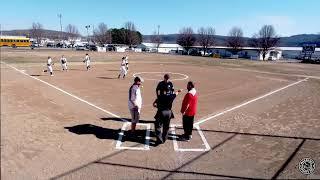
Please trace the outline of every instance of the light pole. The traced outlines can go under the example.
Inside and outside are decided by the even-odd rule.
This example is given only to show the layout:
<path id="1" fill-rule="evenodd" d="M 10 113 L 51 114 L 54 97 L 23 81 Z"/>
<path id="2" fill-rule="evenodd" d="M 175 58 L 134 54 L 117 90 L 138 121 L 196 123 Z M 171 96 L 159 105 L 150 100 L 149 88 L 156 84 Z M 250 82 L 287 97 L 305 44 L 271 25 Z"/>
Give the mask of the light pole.
<path id="1" fill-rule="evenodd" d="M 90 27 L 90 25 L 86 25 L 85 27 L 87 30 L 87 40 L 89 44 L 89 30 L 88 30 Z"/>
<path id="2" fill-rule="evenodd" d="M 63 37 L 62 32 L 62 20 L 61 20 L 62 18 L 62 14 L 59 14 L 57 15 L 60 20 L 60 39 L 64 38 Z"/>
<path id="3" fill-rule="evenodd" d="M 157 52 L 159 52 L 160 40 L 159 32 L 160 26 L 161 25 L 157 25 L 158 30 L 157 37 Z"/>

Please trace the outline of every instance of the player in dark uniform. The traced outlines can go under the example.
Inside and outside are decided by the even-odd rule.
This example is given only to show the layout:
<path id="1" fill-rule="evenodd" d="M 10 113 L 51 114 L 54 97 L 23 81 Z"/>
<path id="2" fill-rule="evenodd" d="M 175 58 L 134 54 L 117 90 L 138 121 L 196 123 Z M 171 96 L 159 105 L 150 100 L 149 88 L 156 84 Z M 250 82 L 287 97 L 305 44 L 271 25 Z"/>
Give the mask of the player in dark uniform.
<path id="1" fill-rule="evenodd" d="M 154 118 L 155 118 L 155 132 L 157 140 L 156 144 L 160 144 L 164 143 L 167 139 L 170 126 L 170 121 L 173 117 L 173 113 L 171 109 L 172 107 L 173 102 L 176 97 L 181 91 L 181 90 L 176 91 L 178 92 L 170 92 L 171 90 L 167 88 L 168 89 L 163 89 L 163 90 L 162 94 L 158 96 L 158 98 L 153 104 L 153 106 L 157 108 L 157 112 Z"/>
<path id="2" fill-rule="evenodd" d="M 169 91 L 166 93 L 171 94 L 174 92 L 174 87 L 172 82 L 168 80 L 170 79 L 170 78 L 169 74 L 165 74 L 164 76 L 164 80 L 158 83 L 156 90 L 156 93 L 157 97 L 158 97 L 163 94 L 164 94 L 164 91 L 167 90 Z"/>

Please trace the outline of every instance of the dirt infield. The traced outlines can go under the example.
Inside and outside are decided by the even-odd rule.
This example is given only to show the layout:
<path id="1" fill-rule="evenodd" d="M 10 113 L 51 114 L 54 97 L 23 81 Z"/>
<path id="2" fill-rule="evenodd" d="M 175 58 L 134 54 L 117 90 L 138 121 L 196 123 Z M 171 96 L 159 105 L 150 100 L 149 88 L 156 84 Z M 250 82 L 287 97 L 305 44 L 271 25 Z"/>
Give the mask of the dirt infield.
<path id="1" fill-rule="evenodd" d="M 261 178 L 320 178 L 320 65 L 292 63 L 258 62 L 242 60 L 224 60 L 209 58 L 136 53 L 129 53 L 129 73 L 126 79 L 118 79 L 120 59 L 125 54 L 117 53 L 89 53 L 92 59 L 92 70 L 86 71 L 82 60 L 86 52 L 53 50 L 1 49 L 1 178 L 6 179 L 160 179 L 172 179 Z M 152 106 L 155 96 L 155 87 L 165 72 L 170 72 L 176 89 L 185 88 L 188 80 L 196 81 L 196 88 L 199 94 L 199 108 L 193 132 L 193 139 L 189 142 L 182 142 L 175 138 L 174 134 L 182 134 L 180 108 L 185 91 L 175 99 L 173 110 L 176 118 L 172 120 L 171 138 L 164 144 L 155 147 L 154 140 L 154 118 L 155 110 Z M 133 79 L 133 75 L 138 75 L 145 79 L 142 90 L 143 104 L 141 120 L 138 126 L 138 138 L 129 138 L 126 132 L 130 124 L 125 123 L 130 116 L 127 105 L 128 89 Z M 301 159 L 309 157 L 313 159 L 317 166 L 313 174 L 305 175 L 300 172 L 298 166 Z M 47 56 L 52 56 L 55 62 L 53 78 L 43 71 Z M 69 72 L 63 72 L 57 60 L 63 53 L 69 61 Z"/>

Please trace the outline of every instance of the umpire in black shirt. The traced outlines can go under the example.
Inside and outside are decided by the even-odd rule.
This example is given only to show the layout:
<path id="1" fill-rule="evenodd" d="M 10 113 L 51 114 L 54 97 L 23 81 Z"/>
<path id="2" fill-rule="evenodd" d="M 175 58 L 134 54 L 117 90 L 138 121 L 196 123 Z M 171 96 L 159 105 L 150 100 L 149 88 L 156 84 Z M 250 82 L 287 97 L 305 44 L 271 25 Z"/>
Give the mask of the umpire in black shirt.
<path id="1" fill-rule="evenodd" d="M 172 107 L 173 102 L 176 97 L 181 91 L 182 90 L 178 90 L 177 92 L 170 91 L 172 90 L 168 88 L 169 87 L 161 89 L 163 90 L 162 92 L 158 97 L 153 104 L 154 107 L 157 107 L 157 112 L 154 118 L 155 118 L 155 132 L 157 140 L 157 144 L 161 144 L 165 142 L 167 139 L 170 126 L 170 121 L 173 117 L 173 113 L 171 109 Z"/>
<path id="2" fill-rule="evenodd" d="M 166 93 L 173 93 L 174 91 L 174 87 L 172 82 L 168 80 L 170 79 L 170 78 L 169 74 L 165 74 L 164 76 L 164 80 L 158 83 L 156 90 L 156 92 L 157 98 L 164 93 L 165 90 L 169 92 Z"/>

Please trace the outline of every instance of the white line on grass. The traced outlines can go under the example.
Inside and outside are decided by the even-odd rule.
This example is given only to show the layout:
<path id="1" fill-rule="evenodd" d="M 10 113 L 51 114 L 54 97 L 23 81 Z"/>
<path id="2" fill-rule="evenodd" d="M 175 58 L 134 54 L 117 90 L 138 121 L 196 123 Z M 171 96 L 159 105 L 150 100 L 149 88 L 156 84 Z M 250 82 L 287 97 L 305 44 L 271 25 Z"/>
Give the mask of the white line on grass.
<path id="1" fill-rule="evenodd" d="M 247 105 L 251 103 L 266 97 L 283 90 L 295 85 L 296 85 L 307 80 L 310 78 L 307 78 L 300 80 L 296 82 L 290 84 L 286 86 L 270 92 L 266 94 L 253 99 L 236 106 L 235 106 L 231 108 L 214 115 L 201 120 L 195 123 L 194 124 L 194 125 L 198 125 L 212 119 L 217 117 L 234 110 Z"/>

